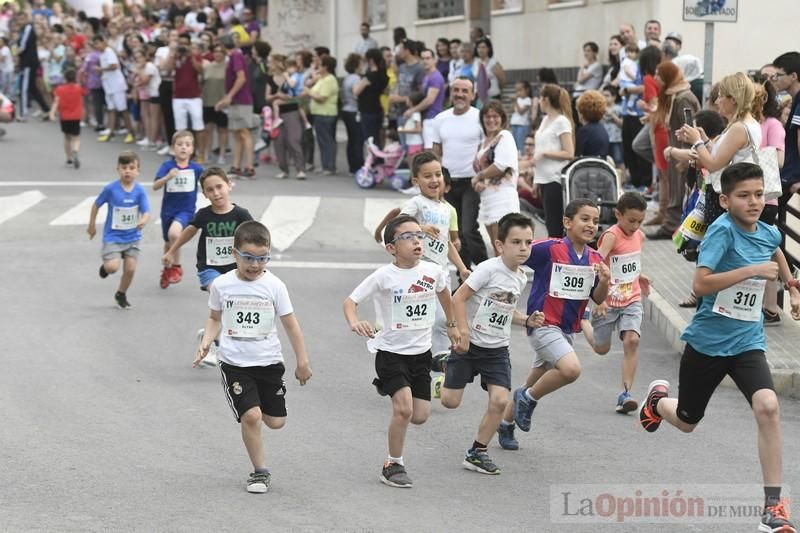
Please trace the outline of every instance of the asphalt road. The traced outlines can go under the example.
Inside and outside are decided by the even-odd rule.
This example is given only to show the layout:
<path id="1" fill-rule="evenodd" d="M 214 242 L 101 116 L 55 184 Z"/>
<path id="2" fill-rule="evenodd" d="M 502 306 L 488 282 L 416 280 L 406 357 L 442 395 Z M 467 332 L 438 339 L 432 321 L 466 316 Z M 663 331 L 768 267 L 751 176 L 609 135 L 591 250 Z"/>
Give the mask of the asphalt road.
<path id="1" fill-rule="evenodd" d="M 375 394 L 373 361 L 362 341 L 345 327 L 340 303 L 375 264 L 389 261 L 363 226 L 365 199 L 401 200 L 395 192 L 357 190 L 351 179 L 314 176 L 308 182 L 276 181 L 261 167 L 258 181 L 237 183 L 234 200 L 260 214 L 275 195 L 320 197 L 313 224 L 280 254 L 273 271 L 286 282 L 309 349 L 314 376 L 305 388 L 292 379 L 294 358 L 286 338 L 288 425 L 281 431 L 264 430 L 272 486 L 268 495 L 248 495 L 244 486 L 250 467 L 236 424 L 223 397 L 217 369 L 191 369 L 195 333 L 207 314 L 205 295 L 198 290 L 191 261 L 185 259 L 185 281 L 164 291 L 159 288 L 160 229 L 147 228 L 137 275 L 129 295 L 135 309 L 121 312 L 112 305 L 116 279 L 98 279 L 99 242 L 88 242 L 81 224 L 50 226 L 51 221 L 101 189 L 99 185 L 63 185 L 68 181 L 100 182 L 113 180 L 117 144 L 99 146 L 85 129 L 81 172 L 63 166 L 58 127 L 34 122 L 12 126 L 0 145 L 0 216 L 10 208 L 2 199 L 37 189 L 46 197 L 25 211 L 0 223 L 4 348 L 0 386 L 0 531 L 308 531 L 315 532 L 452 531 L 707 532 L 756 531 L 758 517 L 726 523 L 675 516 L 655 525 L 614 520 L 624 497 L 637 493 L 700 494 L 708 501 L 728 490 L 745 495 L 747 505 L 762 503 L 754 421 L 746 402 L 735 389 L 720 387 L 696 433 L 686 436 L 667 426 L 650 435 L 639 428 L 635 417 L 614 414 L 622 347 L 603 357 L 591 355 L 582 338 L 575 343 L 585 370 L 578 382 L 544 399 L 536 410 L 531 434 L 520 434 L 521 450 L 507 453 L 493 443 L 489 451 L 502 469 L 501 476 L 484 476 L 462 469 L 461 462 L 485 407 L 486 397 L 477 385 L 471 385 L 459 410 L 447 411 L 434 401 L 432 417 L 424 426 L 410 428 L 404 457 L 415 488 L 405 491 L 384 486 L 377 479 L 385 454 L 390 401 Z M 665 378 L 677 385 L 678 357 L 650 324 L 645 324 L 635 394 L 638 400 L 650 379 Z M 782 399 L 785 487 L 800 486 L 800 402 Z M 522 332 L 515 329 L 511 344 L 514 383 L 522 383 L 533 356 Z M 150 181 L 160 159 L 150 153 L 143 155 L 143 181 Z M 594 495 L 594 516 L 580 516 L 580 494 Z M 616 509 L 611 511 L 602 493 L 614 496 Z"/>

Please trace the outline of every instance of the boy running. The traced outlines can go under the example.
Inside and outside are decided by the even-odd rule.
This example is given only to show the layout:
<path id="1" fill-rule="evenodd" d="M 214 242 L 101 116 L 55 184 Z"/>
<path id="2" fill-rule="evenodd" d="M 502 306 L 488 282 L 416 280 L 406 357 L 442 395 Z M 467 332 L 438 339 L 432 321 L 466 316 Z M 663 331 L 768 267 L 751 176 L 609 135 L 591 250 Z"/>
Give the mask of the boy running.
<path id="1" fill-rule="evenodd" d="M 616 413 L 626 414 L 637 409 L 638 405 L 630 394 L 637 367 L 643 314 L 641 297 L 649 295 L 650 281 L 642 272 L 641 250 L 645 237 L 643 232 L 639 229 L 645 217 L 647 204 L 643 196 L 635 192 L 627 192 L 620 197 L 614 212 L 618 222 L 602 234 L 599 240 L 598 253 L 603 257 L 610 270 L 609 292 L 606 301 L 595 306 L 592 312 L 593 337 L 591 343 L 596 354 L 605 355 L 610 349 L 613 330 L 618 329 L 624 352 L 622 367 L 622 392 L 617 396 Z"/>
<path id="2" fill-rule="evenodd" d="M 57 110 L 59 115 L 61 130 L 64 136 L 63 143 L 67 166 L 72 164 L 75 169 L 80 169 L 79 153 L 80 147 L 80 125 L 83 114 L 83 88 L 76 83 L 76 71 L 70 68 L 65 71 L 64 75 L 66 83 L 55 88 L 53 92 L 54 98 L 49 114 L 50 121 L 54 121 Z"/>
<path id="3" fill-rule="evenodd" d="M 499 474 L 500 470 L 487 453 L 487 448 L 502 419 L 511 388 L 511 367 L 508 349 L 512 322 L 522 326 L 537 327 L 542 324 L 543 315 L 534 312 L 535 317 L 527 317 L 516 310 L 517 301 L 527 282 L 527 277 L 520 267 L 529 257 L 533 240 L 533 223 L 529 218 L 517 212 L 502 216 L 498 224 L 497 239 L 494 244 L 498 256 L 480 263 L 456 292 L 453 299 L 456 321 L 459 325 L 460 341 L 447 360 L 444 383 L 441 392 L 442 406 L 453 409 L 459 406 L 467 383 L 471 383 L 476 375 L 481 375 L 481 385 L 489 395 L 489 404 L 479 426 L 476 438 L 467 452 L 463 464 L 464 468 L 485 474 Z"/>
<path id="4" fill-rule="evenodd" d="M 207 354 L 213 341 L 222 333 L 218 354 L 226 398 L 242 428 L 242 437 L 254 470 L 247 480 L 247 491 L 253 493 L 266 493 L 270 485 L 271 477 L 265 461 L 261 430 L 262 422 L 271 429 L 280 429 L 285 425 L 287 413 L 285 404 L 284 361 L 275 323 L 278 316 L 295 353 L 297 363 L 295 376 L 302 386 L 311 378 L 312 374 L 301 328 L 293 312 L 293 308 L 285 284 L 273 274 L 265 269 L 270 257 L 270 235 L 268 229 L 259 222 L 249 221 L 238 227 L 235 233 L 233 247 L 236 269 L 219 277 L 210 288 L 208 304 L 211 311 L 207 321 L 203 338 L 193 365 L 197 366 Z"/>
<path id="5" fill-rule="evenodd" d="M 202 165 L 189 161 L 194 151 L 194 138 L 192 132 L 185 130 L 179 130 L 173 135 L 171 147 L 175 155 L 160 166 L 156 173 L 153 185 L 154 190 L 165 188 L 164 196 L 161 207 L 161 225 L 165 253 L 171 249 L 189 222 L 194 217 L 197 197 L 197 183 L 203 171 Z M 171 284 L 180 283 L 183 272 L 180 264 L 179 249 L 176 247 L 172 254 L 170 266 L 161 271 L 160 286 L 164 290 Z"/>
<path id="6" fill-rule="evenodd" d="M 120 309 L 128 309 L 132 307 L 126 297 L 126 293 L 131 284 L 136 268 L 140 242 L 142 234 L 141 230 L 150 218 L 150 210 L 147 195 L 142 185 L 135 181 L 139 174 L 139 157 L 135 152 L 125 151 L 118 156 L 117 171 L 120 179 L 106 185 L 92 205 L 87 232 L 91 241 L 96 233 L 96 220 L 99 209 L 103 204 L 108 204 L 108 215 L 104 223 L 102 255 L 103 263 L 99 269 L 99 275 L 103 279 L 117 271 L 122 265 L 123 271 L 115 297 L 115 301 Z"/>
<path id="7" fill-rule="evenodd" d="M 381 472 L 380 481 L 392 487 L 409 488 L 413 485 L 404 467 L 403 450 L 408 423 L 423 424 L 430 414 L 431 384 L 431 340 L 437 301 L 444 309 L 451 344 L 456 344 L 459 338 L 451 308 L 451 300 L 443 269 L 437 264 L 422 260 L 426 235 L 415 218 L 408 215 L 400 215 L 387 224 L 384 234 L 386 251 L 395 257 L 393 262 L 378 269 L 364 280 L 344 301 L 343 308 L 345 317 L 351 330 L 360 336 L 368 337 L 367 347 L 375 356 L 375 366 L 378 377 L 373 383 L 381 395 L 389 395 L 392 400 L 393 412 L 388 431 L 389 454 Z M 356 307 L 369 298 L 373 298 L 378 321 L 385 327 L 377 334 L 369 321 L 359 319 Z"/>
<path id="8" fill-rule="evenodd" d="M 716 388 L 726 375 L 730 376 L 750 404 L 757 423 L 759 456 L 764 480 L 765 509 L 757 531 L 768 533 L 796 533 L 785 502 L 781 498 L 782 454 L 779 406 L 766 356 L 762 303 L 766 281 L 780 279 L 789 286 L 792 319 L 800 320 L 800 293 L 791 275 L 788 264 L 780 248 L 781 236 L 778 229 L 758 220 L 765 205 L 763 173 L 760 167 L 751 163 L 740 162 L 726 168 L 721 177 L 720 206 L 728 211 L 711 224 L 701 244 L 693 288 L 700 301 L 696 312 L 681 338 L 687 343 L 680 364 L 678 398 L 668 398 L 669 382 L 657 379 L 651 383 L 640 411 L 640 425 L 649 432 L 656 431 L 663 419 L 685 433 L 691 433 L 704 416 L 705 409 Z"/>
<path id="9" fill-rule="evenodd" d="M 514 390 L 513 401 L 508 403 L 503 421 L 498 429 L 500 445 L 505 449 L 518 450 L 518 443 L 514 437 L 514 421 L 521 431 L 529 432 L 531 425 L 531 418 L 538 401 L 543 397 L 577 380 L 581 372 L 581 365 L 573 347 L 573 335 L 581 330 L 581 319 L 590 298 L 597 304 L 604 302 L 608 294 L 609 270 L 598 253 L 588 246 L 596 234 L 599 221 L 599 208 L 589 199 L 575 199 L 566 206 L 563 219 L 566 235 L 564 239 L 548 239 L 536 242 L 526 263 L 535 272 L 527 307 L 529 313 L 540 309 L 544 314 L 544 326 L 528 330 L 528 339 L 535 353 L 533 365 L 525 387 Z"/>

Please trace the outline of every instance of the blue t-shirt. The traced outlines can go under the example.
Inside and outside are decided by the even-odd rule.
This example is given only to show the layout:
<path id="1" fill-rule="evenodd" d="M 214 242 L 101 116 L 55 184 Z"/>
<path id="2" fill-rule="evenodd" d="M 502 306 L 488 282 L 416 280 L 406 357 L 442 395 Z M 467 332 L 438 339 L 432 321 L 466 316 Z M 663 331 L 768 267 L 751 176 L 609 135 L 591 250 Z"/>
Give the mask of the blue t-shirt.
<path id="1" fill-rule="evenodd" d="M 119 180 L 107 184 L 95 201 L 95 205 L 99 208 L 104 204 L 108 203 L 108 211 L 103 232 L 103 243 L 131 243 L 141 239 L 141 231 L 135 227 L 142 215 L 150 212 L 148 197 L 143 186 L 135 182 L 131 191 L 126 191 Z M 124 228 L 128 229 L 113 229 L 113 227 Z"/>
<path id="2" fill-rule="evenodd" d="M 155 181 L 164 177 L 174 168 L 181 170 L 192 170 L 194 178 L 191 181 L 185 177 L 179 176 L 168 181 L 164 188 L 164 196 L 161 207 L 161 218 L 171 218 L 171 216 L 180 213 L 188 213 L 192 216 L 195 212 L 197 195 L 197 186 L 200 177 L 203 171 L 203 167 L 195 162 L 191 162 L 185 167 L 178 166 L 174 159 L 170 159 L 162 164 L 156 173 L 154 180 Z M 191 186 L 191 189 L 184 192 L 176 192 L 182 189 L 187 189 Z"/>
<path id="3" fill-rule="evenodd" d="M 726 212 L 710 226 L 701 245 L 697 268 L 705 267 L 716 273 L 731 271 L 742 267 L 768 262 L 780 244 L 781 240 L 780 232 L 774 227 L 759 221 L 755 232 L 747 232 L 738 227 Z M 710 356 L 734 356 L 750 350 L 767 350 L 762 317 L 759 321 L 748 321 L 740 320 L 715 313 L 712 309 L 718 293 L 713 293 L 701 298 L 697 311 L 689 325 L 682 334 L 681 339 L 689 343 L 695 350 Z"/>

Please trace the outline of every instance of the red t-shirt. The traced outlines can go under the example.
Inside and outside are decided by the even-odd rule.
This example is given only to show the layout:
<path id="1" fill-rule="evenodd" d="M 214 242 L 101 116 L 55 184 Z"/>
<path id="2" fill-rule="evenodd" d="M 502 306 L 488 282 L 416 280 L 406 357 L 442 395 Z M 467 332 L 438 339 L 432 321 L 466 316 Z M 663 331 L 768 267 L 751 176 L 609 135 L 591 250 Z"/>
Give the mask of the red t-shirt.
<path id="1" fill-rule="evenodd" d="M 201 98 L 201 89 L 197 73 L 190 58 L 188 56 L 184 58 L 177 57 L 173 87 L 173 98 Z M 195 59 L 199 62 L 202 61 L 201 55 L 197 55 Z"/>
<path id="2" fill-rule="evenodd" d="M 83 91 L 80 85 L 73 83 L 69 83 L 58 86 L 54 91 L 54 95 L 59 99 L 59 113 L 61 121 L 70 121 L 81 120 L 83 113 Z"/>
<path id="3" fill-rule="evenodd" d="M 75 33 L 69 40 L 69 45 L 77 52 L 81 51 L 84 47 L 87 39 L 85 35 L 79 33 Z"/>
<path id="4" fill-rule="evenodd" d="M 662 125 L 657 125 L 653 128 L 654 142 L 653 149 L 656 167 L 661 171 L 665 171 L 668 167 L 668 163 L 665 158 L 663 153 L 669 143 L 668 132 L 667 128 Z M 644 93 L 643 98 L 648 104 L 657 99 L 661 89 L 654 77 L 648 74 L 644 78 Z"/>

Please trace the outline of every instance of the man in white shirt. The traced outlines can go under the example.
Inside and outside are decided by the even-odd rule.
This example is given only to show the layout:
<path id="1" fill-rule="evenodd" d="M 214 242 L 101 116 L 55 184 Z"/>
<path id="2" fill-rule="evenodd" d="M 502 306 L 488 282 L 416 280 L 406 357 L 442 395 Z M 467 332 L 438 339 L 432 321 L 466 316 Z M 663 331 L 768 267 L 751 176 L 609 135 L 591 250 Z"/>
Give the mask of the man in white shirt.
<path id="1" fill-rule="evenodd" d="M 471 80 L 464 78 L 456 78 L 450 87 L 452 107 L 441 113 L 435 118 L 432 130 L 433 152 L 441 158 L 443 167 L 447 168 L 452 179 L 452 188 L 444 197 L 454 207 L 458 215 L 459 235 L 462 243 L 460 255 L 467 267 L 478 264 L 487 259 L 486 247 L 480 234 L 477 220 L 481 196 L 471 187 L 471 179 L 474 175 L 473 161 L 484 135 L 480 122 L 478 109 L 471 106 L 474 96 L 474 88 Z"/>
<path id="2" fill-rule="evenodd" d="M 377 41 L 369 35 L 370 33 L 370 26 L 367 22 L 363 22 L 360 27 L 360 38 L 357 42 L 354 49 L 355 53 L 364 56 L 367 50 L 379 48 Z"/>
<path id="3" fill-rule="evenodd" d="M 670 59 L 680 68 L 683 73 L 685 80 L 690 83 L 692 91 L 701 103 L 702 102 L 704 65 L 698 57 L 688 54 L 681 54 L 682 44 L 682 37 L 680 33 L 670 31 L 667 35 L 662 46 L 662 50 L 666 58 Z"/>

